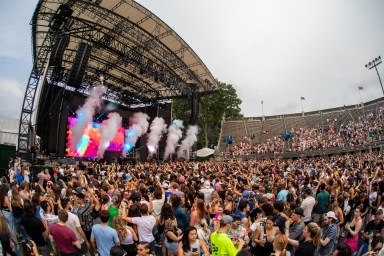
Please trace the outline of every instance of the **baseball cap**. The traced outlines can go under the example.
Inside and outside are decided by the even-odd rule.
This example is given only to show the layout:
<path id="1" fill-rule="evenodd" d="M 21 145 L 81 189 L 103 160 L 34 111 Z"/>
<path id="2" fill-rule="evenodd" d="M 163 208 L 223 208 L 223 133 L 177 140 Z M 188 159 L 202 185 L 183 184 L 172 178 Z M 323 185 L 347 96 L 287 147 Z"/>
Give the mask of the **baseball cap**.
<path id="1" fill-rule="evenodd" d="M 235 214 L 230 217 L 232 217 L 234 221 L 239 220 L 241 220 L 241 218 L 240 214 Z"/>
<path id="2" fill-rule="evenodd" d="M 300 207 L 296 207 L 293 212 L 294 214 L 302 216 L 304 215 L 304 212 L 302 208 Z"/>
<path id="3" fill-rule="evenodd" d="M 337 218 L 334 212 L 332 211 L 328 211 L 330 212 L 327 212 L 324 216 L 328 218 L 332 218 L 336 220 L 337 220 Z"/>
<path id="4" fill-rule="evenodd" d="M 168 181 L 164 181 L 162 184 L 162 186 L 164 189 L 168 189 L 169 187 L 169 182 Z"/>
<path id="5" fill-rule="evenodd" d="M 223 215 L 220 220 L 220 223 L 223 224 L 231 224 L 233 222 L 233 218 L 231 216 L 227 215 Z"/>

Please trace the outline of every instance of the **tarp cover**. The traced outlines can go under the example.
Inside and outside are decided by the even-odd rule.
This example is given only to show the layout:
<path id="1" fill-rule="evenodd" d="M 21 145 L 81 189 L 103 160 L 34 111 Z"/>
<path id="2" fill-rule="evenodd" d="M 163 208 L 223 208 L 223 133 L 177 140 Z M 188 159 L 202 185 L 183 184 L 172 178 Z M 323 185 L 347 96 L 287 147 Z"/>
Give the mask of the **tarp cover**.
<path id="1" fill-rule="evenodd" d="M 16 145 L 17 143 L 19 128 L 19 122 L 21 122 L 17 119 L 11 119 L 7 120 L 0 120 L 0 144 L 9 145 Z"/>
<path id="2" fill-rule="evenodd" d="M 197 157 L 206 157 L 211 155 L 214 154 L 215 150 L 213 149 L 208 148 L 204 148 L 197 151 Z"/>

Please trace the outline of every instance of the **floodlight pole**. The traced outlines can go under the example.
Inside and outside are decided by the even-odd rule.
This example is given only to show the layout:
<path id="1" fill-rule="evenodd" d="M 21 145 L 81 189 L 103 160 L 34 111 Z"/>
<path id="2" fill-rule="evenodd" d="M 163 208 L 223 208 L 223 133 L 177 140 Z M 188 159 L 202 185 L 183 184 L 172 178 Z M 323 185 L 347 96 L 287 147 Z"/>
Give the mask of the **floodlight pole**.
<path id="1" fill-rule="evenodd" d="M 263 103 L 263 99 L 261 102 L 262 112 L 262 116 L 264 116 L 264 112 Z"/>
<path id="2" fill-rule="evenodd" d="M 362 107 L 363 103 L 361 95 L 361 92 L 359 92 L 363 89 L 359 89 L 362 87 L 358 87 L 359 96 L 360 100 L 360 104 Z"/>
<path id="3" fill-rule="evenodd" d="M 373 61 L 368 63 L 368 64 L 365 65 L 366 69 L 367 67 L 369 71 L 370 70 L 373 68 L 375 68 L 378 76 L 382 91 L 382 92 L 384 96 L 384 88 L 378 71 L 377 66 L 382 63 L 381 56 L 376 57 Z"/>

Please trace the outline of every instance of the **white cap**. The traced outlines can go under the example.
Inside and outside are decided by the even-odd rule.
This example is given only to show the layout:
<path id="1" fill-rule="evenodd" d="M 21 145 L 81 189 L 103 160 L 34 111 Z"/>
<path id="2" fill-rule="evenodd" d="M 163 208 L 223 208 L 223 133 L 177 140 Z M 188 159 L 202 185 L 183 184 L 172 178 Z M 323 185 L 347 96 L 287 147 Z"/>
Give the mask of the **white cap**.
<path id="1" fill-rule="evenodd" d="M 334 212 L 332 211 L 328 211 L 330 212 L 327 212 L 324 216 L 328 218 L 332 218 L 336 220 L 337 220 L 337 218 Z"/>
<path id="2" fill-rule="evenodd" d="M 168 181 L 164 181 L 162 184 L 162 187 L 166 189 L 170 188 L 169 187 L 169 182 Z"/>

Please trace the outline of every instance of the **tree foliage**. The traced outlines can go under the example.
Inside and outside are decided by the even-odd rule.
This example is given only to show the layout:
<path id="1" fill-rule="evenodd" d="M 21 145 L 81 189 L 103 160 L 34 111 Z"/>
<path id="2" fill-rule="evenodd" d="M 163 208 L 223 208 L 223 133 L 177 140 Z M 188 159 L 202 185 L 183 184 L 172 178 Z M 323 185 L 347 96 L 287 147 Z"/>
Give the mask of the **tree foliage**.
<path id="1" fill-rule="evenodd" d="M 200 115 L 197 123 L 199 127 L 198 147 L 212 147 L 217 144 L 219 137 L 221 126 L 222 117 L 242 117 L 240 106 L 241 102 L 237 95 L 236 89 L 230 84 L 218 82 L 219 87 L 219 91 L 201 98 L 200 109 Z M 185 126 L 189 125 L 189 121 L 191 112 L 191 100 L 187 99 L 175 99 L 172 106 L 173 118 L 183 120 Z"/>

